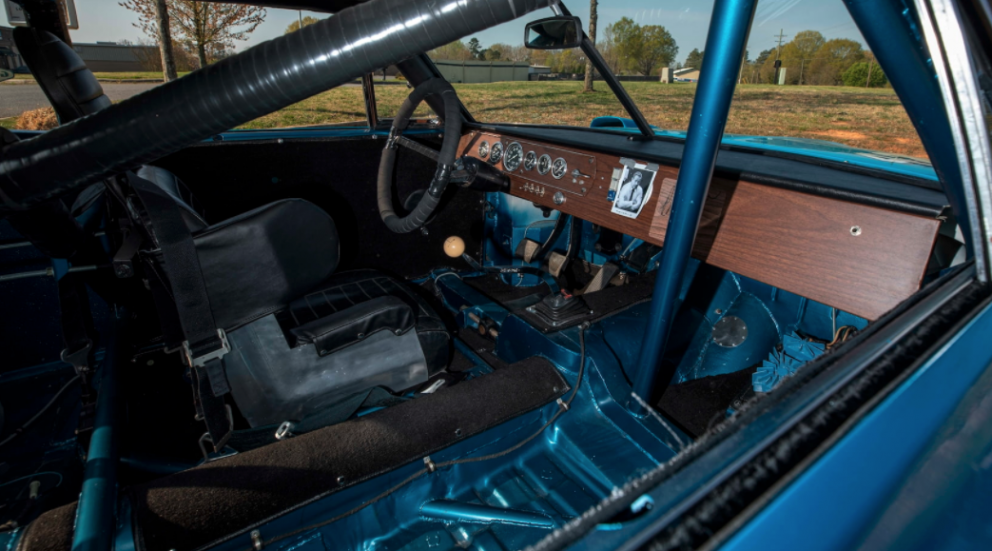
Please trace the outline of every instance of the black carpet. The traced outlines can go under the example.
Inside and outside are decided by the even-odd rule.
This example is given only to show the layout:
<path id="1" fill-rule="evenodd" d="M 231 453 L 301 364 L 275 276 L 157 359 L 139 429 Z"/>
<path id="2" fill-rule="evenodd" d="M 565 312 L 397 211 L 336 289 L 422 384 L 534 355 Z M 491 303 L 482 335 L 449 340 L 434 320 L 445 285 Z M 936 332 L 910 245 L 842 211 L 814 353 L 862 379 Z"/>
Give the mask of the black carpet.
<path id="1" fill-rule="evenodd" d="M 274 515 L 286 513 L 305 501 L 326 495 L 421 458 L 545 404 L 562 395 L 568 386 L 553 366 L 545 360 L 535 357 L 456 386 L 356 419 L 163 478 L 127 490 L 134 512 L 136 545 L 140 551 L 191 550 L 245 529 Z M 46 522 L 46 516 L 35 522 Z"/>
<path id="2" fill-rule="evenodd" d="M 45 513 L 26 527 L 18 542 L 17 551 L 67 551 L 71 549 L 76 513 L 77 503 L 72 503 L 50 510 Z"/>
<path id="3" fill-rule="evenodd" d="M 751 375 L 756 371 L 756 366 L 732 373 L 707 377 L 667 387 L 657 407 L 668 417 L 673 420 L 683 429 L 695 438 L 703 434 L 711 427 L 724 418 L 729 407 L 733 405 L 734 400 L 750 389 L 752 385 Z"/>

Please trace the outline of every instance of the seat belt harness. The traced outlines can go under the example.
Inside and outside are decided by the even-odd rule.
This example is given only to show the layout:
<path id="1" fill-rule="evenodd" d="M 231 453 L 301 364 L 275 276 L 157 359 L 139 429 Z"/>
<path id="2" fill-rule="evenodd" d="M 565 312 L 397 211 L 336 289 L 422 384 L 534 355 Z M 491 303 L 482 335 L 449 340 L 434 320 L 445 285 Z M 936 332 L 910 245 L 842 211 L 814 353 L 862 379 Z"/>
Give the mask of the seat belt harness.
<path id="1" fill-rule="evenodd" d="M 193 238 L 174 200 L 152 183 L 128 171 L 127 179 L 144 206 L 150 236 L 161 250 L 169 284 L 184 337 L 182 345 L 183 359 L 195 374 L 194 382 L 201 412 L 215 450 L 221 451 L 233 431 L 233 420 L 223 396 L 231 391 L 224 371 L 223 358 L 231 349 L 224 330 L 216 326 L 210 305 L 206 287 Z"/>

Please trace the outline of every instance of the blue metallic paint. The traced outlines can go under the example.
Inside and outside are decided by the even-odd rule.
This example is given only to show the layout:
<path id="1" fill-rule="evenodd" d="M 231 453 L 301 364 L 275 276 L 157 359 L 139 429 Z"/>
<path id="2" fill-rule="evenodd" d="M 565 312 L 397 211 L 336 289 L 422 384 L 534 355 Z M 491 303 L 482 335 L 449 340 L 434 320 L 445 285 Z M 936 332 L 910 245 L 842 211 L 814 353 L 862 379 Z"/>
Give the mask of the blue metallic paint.
<path id="1" fill-rule="evenodd" d="M 784 490 L 755 517 L 722 546 L 723 550 L 766 549 L 804 549 L 809 551 L 853 548 L 877 519 L 877 513 L 900 487 L 905 477 L 932 437 L 973 383 L 992 363 L 992 349 L 987 346 L 988 335 L 992 332 L 992 307 L 986 305 L 980 313 L 959 331 L 915 372 Z"/>
<path id="2" fill-rule="evenodd" d="M 633 394 L 649 400 L 657 386 L 660 374 L 660 361 L 664 354 L 675 317 L 682 277 L 689 259 L 733 96 L 740 65 L 756 4 L 754 0 L 716 0 L 706 42 L 706 51 L 711 53 L 704 60 L 703 70 L 708 76 L 700 82 L 694 101 L 686 142 L 666 233 L 665 242 L 654 290 L 652 306 L 634 382 Z M 636 403 L 627 403 L 632 410 L 639 411 L 642 407 Z"/>

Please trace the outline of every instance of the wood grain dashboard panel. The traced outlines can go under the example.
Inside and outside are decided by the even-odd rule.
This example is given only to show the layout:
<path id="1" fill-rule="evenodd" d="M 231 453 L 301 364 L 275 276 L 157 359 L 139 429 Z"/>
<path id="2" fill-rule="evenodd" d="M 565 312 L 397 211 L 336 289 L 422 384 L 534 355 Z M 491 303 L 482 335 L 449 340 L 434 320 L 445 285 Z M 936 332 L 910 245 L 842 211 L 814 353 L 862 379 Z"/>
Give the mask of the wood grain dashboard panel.
<path id="1" fill-rule="evenodd" d="M 919 289 L 939 226 L 939 220 L 749 182 L 715 178 L 711 184 L 692 256 L 714 265 L 866 318 L 873 321 Z M 479 159 L 478 143 L 483 140 L 507 144 L 516 141 L 526 148 L 553 150 L 568 161 L 569 178 L 550 182 L 521 168 L 510 173 L 511 194 L 658 245 L 663 245 L 678 171 L 675 167 L 660 165 L 650 197 L 637 218 L 627 218 L 611 212 L 613 204 L 607 198 L 614 169 L 621 167 L 619 156 L 563 148 L 486 132 L 470 132 L 462 137 L 459 152 Z M 587 177 L 571 180 L 572 162 L 596 167 Z M 554 191 L 561 191 L 565 201 L 559 205 L 554 202 Z M 494 166 L 503 170 L 502 160 Z"/>

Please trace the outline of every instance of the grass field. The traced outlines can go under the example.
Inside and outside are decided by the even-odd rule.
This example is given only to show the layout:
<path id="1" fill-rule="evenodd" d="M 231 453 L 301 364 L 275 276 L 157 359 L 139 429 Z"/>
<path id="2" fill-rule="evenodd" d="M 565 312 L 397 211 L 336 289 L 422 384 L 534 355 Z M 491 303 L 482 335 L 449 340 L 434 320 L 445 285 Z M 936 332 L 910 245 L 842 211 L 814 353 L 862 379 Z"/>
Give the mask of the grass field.
<path id="1" fill-rule="evenodd" d="M 840 87 L 782 87 L 767 85 L 743 85 L 738 88 L 727 125 L 727 133 L 798 137 L 832 141 L 862 148 L 921 157 L 926 156 L 915 130 L 893 90 Z M 487 84 L 456 84 L 455 88 L 470 112 L 480 121 L 587 126 L 593 117 L 608 115 L 627 116 L 623 108 L 602 82 L 596 82 L 596 92 L 583 94 L 581 82 L 503 82 Z M 241 128 L 265 128 L 342 123 L 365 120 L 364 106 L 360 87 L 353 86 L 337 88 L 246 124 Z M 667 130 L 687 130 L 696 84 L 666 84 L 647 82 L 627 82 L 625 86 L 650 123 Z M 379 117 L 391 117 L 409 92 L 406 86 L 376 86 Z"/>
<path id="2" fill-rule="evenodd" d="M 866 149 L 922 157 L 927 157 L 916 132 L 893 90 L 836 87 L 741 85 L 735 94 L 726 132 L 732 134 L 797 137 L 831 141 Z M 603 82 L 596 82 L 596 92 L 582 93 L 582 82 L 561 81 L 557 82 L 504 82 L 484 84 L 456 84 L 455 88 L 470 112 L 480 121 L 585 126 L 595 117 L 608 115 L 627 116 L 625 111 Z M 360 86 L 344 85 L 241 126 L 253 129 L 365 122 L 364 100 Z M 682 131 L 687 129 L 696 85 L 683 83 L 628 82 L 623 83 L 650 123 L 664 129 Z M 376 85 L 376 93 L 379 116 L 385 118 L 393 116 L 410 91 L 405 85 Z M 101 77 L 124 79 L 153 78 L 157 73 L 100 73 Z M 2 119 L 0 126 L 11 127 L 15 119 Z M 420 115 L 427 114 L 422 105 Z"/>

